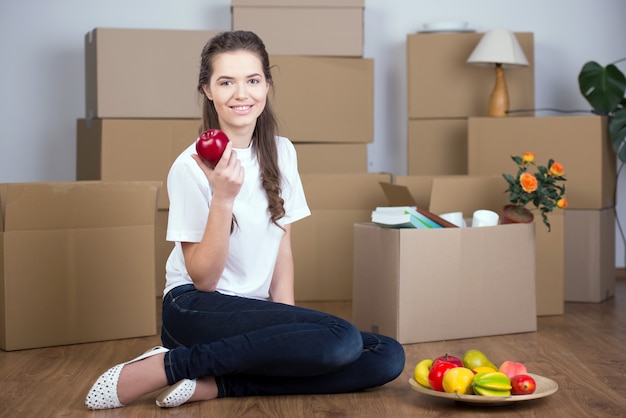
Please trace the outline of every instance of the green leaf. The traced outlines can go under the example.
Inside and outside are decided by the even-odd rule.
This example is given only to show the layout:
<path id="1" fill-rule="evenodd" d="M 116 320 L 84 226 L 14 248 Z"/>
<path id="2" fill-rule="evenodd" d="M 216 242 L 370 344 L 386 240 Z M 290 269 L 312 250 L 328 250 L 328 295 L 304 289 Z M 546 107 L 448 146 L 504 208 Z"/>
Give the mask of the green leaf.
<path id="1" fill-rule="evenodd" d="M 519 156 L 511 156 L 512 160 L 518 165 L 521 165 L 523 161 L 523 159 Z"/>
<path id="2" fill-rule="evenodd" d="M 620 161 L 625 162 L 626 162 L 626 147 L 621 147 L 620 151 L 619 149 L 618 157 Z"/>
<path id="3" fill-rule="evenodd" d="M 580 91 L 595 111 L 607 114 L 611 113 L 618 105 L 623 100 L 626 89 L 626 77 L 613 63 L 603 67 L 596 62 L 592 61 L 586 63 L 579 74 L 578 79 Z"/>
<path id="4" fill-rule="evenodd" d="M 624 142 L 626 139 L 626 107 L 621 109 L 617 110 L 609 120 L 609 130 L 611 141 L 613 148 L 618 154 L 621 161 L 626 161 L 626 147 L 623 147 Z"/>
<path id="5" fill-rule="evenodd" d="M 511 175 L 506 173 L 504 174 L 503 175 L 504 179 L 511 185 L 515 185 L 516 181 L 516 179 Z"/>

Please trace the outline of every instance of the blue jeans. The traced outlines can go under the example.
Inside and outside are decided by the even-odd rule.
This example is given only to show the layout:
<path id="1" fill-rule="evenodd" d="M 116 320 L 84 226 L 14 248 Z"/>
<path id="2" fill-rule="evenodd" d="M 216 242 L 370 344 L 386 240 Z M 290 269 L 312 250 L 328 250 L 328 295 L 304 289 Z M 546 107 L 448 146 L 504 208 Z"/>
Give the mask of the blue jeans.
<path id="1" fill-rule="evenodd" d="M 193 285 L 183 285 L 172 290 L 164 297 L 163 306 L 162 341 L 165 346 L 171 349 L 165 356 L 165 371 L 170 385 L 184 378 L 192 379 L 204 376 L 215 376 L 220 397 L 232 397 L 258 395 L 319 394 L 352 392 L 382 385 L 396 378 L 403 371 L 405 360 L 403 347 L 396 340 L 377 334 L 360 332 L 350 322 L 328 314 L 304 308 L 277 303 L 225 295 L 218 292 L 198 292 Z"/>

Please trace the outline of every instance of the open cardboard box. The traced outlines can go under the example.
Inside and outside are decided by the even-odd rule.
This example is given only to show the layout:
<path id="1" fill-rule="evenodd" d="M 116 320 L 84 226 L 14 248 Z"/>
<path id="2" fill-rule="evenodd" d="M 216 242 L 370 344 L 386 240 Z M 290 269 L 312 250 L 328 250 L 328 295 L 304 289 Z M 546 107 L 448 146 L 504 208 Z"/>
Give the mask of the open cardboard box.
<path id="1" fill-rule="evenodd" d="M 471 217 L 474 209 L 489 209 L 499 213 L 507 200 L 505 192 L 506 184 L 500 174 L 484 175 L 454 176 L 396 176 L 396 184 L 406 185 L 418 204 L 437 214 L 462 210 L 466 217 Z M 551 232 L 543 224 L 540 216 L 535 216 L 536 282 L 536 307 L 538 316 L 560 315 L 564 313 L 564 262 L 565 258 L 564 231 L 564 211 L 556 210 L 550 214 Z"/>
<path id="2" fill-rule="evenodd" d="M 6 351 L 155 335 L 157 322 L 154 287 L 155 263 L 155 222 L 157 195 L 161 186 L 160 182 L 123 182 L 86 181 L 74 182 L 0 184 L 0 348 Z"/>
<path id="3" fill-rule="evenodd" d="M 535 224 L 518 224 L 476 228 L 410 229 L 383 228 L 371 223 L 357 223 L 354 227 L 353 321 L 360 329 L 378 332 L 394 337 L 401 343 L 412 343 L 536 331 L 537 323 L 535 283 Z M 472 187 L 476 194 L 488 188 L 493 178 L 456 177 L 445 179 L 435 178 L 430 180 L 430 211 L 437 207 L 444 196 L 456 189 L 460 194 Z M 476 209 L 471 202 L 459 198 L 456 202 L 456 209 L 469 213 Z M 405 205 L 410 202 L 389 200 L 390 206 Z"/>

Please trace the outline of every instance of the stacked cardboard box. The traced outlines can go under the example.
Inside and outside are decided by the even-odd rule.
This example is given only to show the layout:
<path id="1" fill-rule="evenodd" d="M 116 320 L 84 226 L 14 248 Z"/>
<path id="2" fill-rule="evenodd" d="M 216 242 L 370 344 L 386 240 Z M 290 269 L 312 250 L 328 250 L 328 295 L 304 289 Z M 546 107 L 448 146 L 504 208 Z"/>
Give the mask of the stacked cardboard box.
<path id="1" fill-rule="evenodd" d="M 360 58 L 271 55 L 271 59 L 274 90 L 270 98 L 277 116 L 281 135 L 288 137 L 294 143 L 298 153 L 299 165 L 302 174 L 320 173 L 367 173 L 367 144 L 373 141 L 373 128 L 374 64 L 372 59 Z"/>
<path id="2" fill-rule="evenodd" d="M 198 69 L 201 51 L 205 43 L 218 31 L 200 30 L 167 30 L 96 28 L 85 35 L 85 44 L 86 118 L 128 118 L 132 119 L 147 118 L 198 118 L 200 114 L 200 102 L 197 98 Z"/>
<path id="3" fill-rule="evenodd" d="M 484 124 L 517 118 L 486 118 L 489 96 L 495 81 L 494 70 L 468 64 L 466 60 L 483 35 L 479 33 L 422 33 L 409 35 L 407 41 L 408 106 L 409 110 L 408 137 L 408 175 L 428 175 L 500 174 L 511 171 L 511 167 L 495 170 L 493 164 L 511 164 L 510 156 L 529 150 L 525 145 L 522 149 L 511 149 L 503 156 L 490 153 L 491 142 L 477 148 L 477 140 L 485 131 L 476 132 L 476 120 L 484 120 Z M 537 315 L 561 314 L 563 310 L 564 244 L 564 217 L 557 212 L 551 217 L 552 231 L 549 235 L 542 225 L 538 225 L 536 237 L 537 295 Z M 534 37 L 532 33 L 521 32 L 515 34 L 529 62 L 529 67 L 505 68 L 511 110 L 534 109 Z M 509 130 L 502 129 L 492 139 L 494 143 L 521 146 L 534 133 L 524 130 L 525 126 Z M 512 132 L 521 138 L 519 142 L 510 141 Z M 507 189 L 505 182 L 501 178 L 501 190 Z"/>
<path id="4" fill-rule="evenodd" d="M 353 266 L 352 258 L 353 250 L 353 227 L 354 223 L 370 221 L 372 208 L 386 205 L 387 201 L 379 182 L 391 182 L 391 174 L 360 174 L 320 174 L 302 175 L 302 181 L 312 215 L 294 224 L 292 234 L 293 253 L 296 272 L 296 299 L 301 300 L 352 300 Z"/>
<path id="5" fill-rule="evenodd" d="M 352 298 L 352 273 L 353 223 L 369 220 L 372 208 L 387 203 L 378 182 L 391 180 L 389 174 L 368 173 L 367 144 L 373 141 L 374 60 L 363 57 L 363 24 L 364 0 L 307 0 L 296 2 L 285 0 L 232 0 L 233 30 L 252 30 L 263 39 L 270 55 L 274 88 L 270 97 L 278 118 L 280 134 L 287 137 L 294 143 L 298 156 L 299 169 L 312 216 L 294 224 L 292 233 L 295 270 L 296 300 L 348 300 Z"/>
<path id="6" fill-rule="evenodd" d="M 474 174 L 491 174 L 512 173 L 516 168 L 510 157 L 528 151 L 535 152 L 537 161 L 545 165 L 551 158 L 563 164 L 566 171 L 566 194 L 570 205 L 564 212 L 556 211 L 551 213 L 552 232 L 548 233 L 542 224 L 537 224 L 538 312 L 545 314 L 558 314 L 563 312 L 563 301 L 599 302 L 613 295 L 615 290 L 614 271 L 614 256 L 615 234 L 614 218 L 616 169 L 616 157 L 610 145 L 605 118 L 593 115 L 579 116 L 484 118 L 469 118 L 469 173 Z M 555 234 L 562 234 L 560 247 L 555 243 L 542 245 L 539 241 L 541 236 L 552 243 Z M 551 300 L 546 299 L 545 294 L 552 294 Z"/>
<path id="7" fill-rule="evenodd" d="M 482 37 L 483 33 L 419 33 L 407 35 L 408 131 L 408 175 L 434 175 L 467 174 L 467 119 L 471 116 L 482 116 L 487 114 L 489 96 L 495 82 L 494 68 L 475 66 L 465 62 Z M 524 32 L 515 34 L 529 62 L 529 67 L 506 68 L 505 71 L 511 109 L 532 109 L 534 105 L 534 34 Z"/>
<path id="8" fill-rule="evenodd" d="M 283 55 L 363 57 L 364 22 L 363 17 L 365 0 L 303 0 L 296 2 L 292 0 L 232 0 L 232 26 L 235 30 L 240 29 L 253 31 L 263 39 L 270 54 Z"/>
<path id="9" fill-rule="evenodd" d="M 96 28 L 85 35 L 86 102 L 85 117 L 77 121 L 77 180 L 129 181 L 134 180 L 153 180 L 165 183 L 169 168 L 178 154 L 193 142 L 199 133 L 201 108 L 197 88 L 200 53 L 207 41 L 219 31 L 207 30 L 169 30 Z M 156 230 L 155 289 L 157 296 L 161 297 L 165 281 L 165 263 L 173 244 L 165 240 L 168 208 L 167 191 L 165 187 L 159 197 Z"/>

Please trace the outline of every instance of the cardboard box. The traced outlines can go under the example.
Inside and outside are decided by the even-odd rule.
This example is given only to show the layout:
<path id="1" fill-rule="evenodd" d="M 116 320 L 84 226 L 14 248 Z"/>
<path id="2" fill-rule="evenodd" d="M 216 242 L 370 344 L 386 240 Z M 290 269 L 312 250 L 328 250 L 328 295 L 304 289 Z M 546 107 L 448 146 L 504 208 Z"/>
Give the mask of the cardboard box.
<path id="1" fill-rule="evenodd" d="M 295 273 L 295 297 L 297 301 L 351 300 L 352 296 L 352 279 L 353 227 L 354 223 L 369 221 L 373 209 L 377 206 L 385 205 L 387 201 L 379 183 L 391 181 L 391 175 L 386 173 L 365 173 L 361 174 L 309 175 L 301 176 L 308 204 L 312 212 L 311 216 L 292 224 L 292 244 Z"/>
<path id="2" fill-rule="evenodd" d="M 270 97 L 279 123 L 281 135 L 288 137 L 292 142 L 313 142 L 366 143 L 373 142 L 374 61 L 370 59 L 330 57 L 309 57 L 272 55 L 270 59 L 275 88 Z"/>
<path id="3" fill-rule="evenodd" d="M 609 141 L 606 118 L 593 115 L 578 116 L 481 118 L 469 118 L 468 127 L 468 174 L 487 174 L 516 173 L 517 167 L 511 159 L 511 155 L 520 155 L 524 152 L 530 151 L 536 153 L 536 162 L 546 166 L 550 157 L 564 165 L 566 179 L 566 195 L 571 209 L 602 209 L 615 206 L 616 156 Z"/>
<path id="4" fill-rule="evenodd" d="M 535 224 L 520 224 L 475 228 L 413 229 L 383 228 L 371 223 L 361 223 L 354 226 L 353 321 L 360 329 L 377 332 L 394 337 L 403 344 L 535 331 L 537 327 L 535 276 Z M 459 190 L 480 184 L 481 179 L 456 178 L 432 179 L 430 207 L 443 207 L 447 204 L 439 190 L 446 194 L 451 186 Z M 453 202 L 456 209 L 470 214 L 475 207 L 463 200 Z M 389 194 L 391 207 L 408 203 L 396 201 Z M 484 185 L 488 185 L 492 180 L 486 177 Z M 521 263 L 524 268 L 517 268 Z"/>
<path id="5" fill-rule="evenodd" d="M 363 57 L 364 25 L 363 17 L 365 4 L 365 0 L 301 0 L 297 2 L 290 0 L 232 0 L 232 29 L 252 30 L 262 38 L 270 54 L 328 56 L 346 56 Z"/>
<path id="6" fill-rule="evenodd" d="M 354 287 L 352 320 L 361 330 L 377 332 L 393 337 L 404 344 L 536 331 L 537 319 L 535 308 L 534 253 L 534 224 L 522 224 L 475 228 L 449 228 L 430 230 L 382 228 L 373 224 L 362 223 L 354 225 Z M 528 269 L 510 268 L 522 260 Z"/>
<path id="7" fill-rule="evenodd" d="M 495 67 L 473 65 L 466 62 L 468 58 L 484 34 L 480 33 L 420 33 L 407 35 L 408 118 L 452 118 L 487 115 L 489 99 L 495 83 Z M 515 34 L 530 66 L 505 68 L 505 75 L 510 101 L 510 110 L 534 109 L 534 33 L 519 32 Z"/>
<path id="8" fill-rule="evenodd" d="M 158 209 L 170 208 L 166 186 L 167 175 L 172 164 L 179 154 L 196 140 L 200 132 L 201 124 L 200 120 L 136 119 L 77 119 L 77 145 L 76 174 L 77 180 L 134 181 L 163 181 L 163 191 L 159 194 Z"/>
<path id="9" fill-rule="evenodd" d="M 564 311 L 565 251 L 565 240 L 564 211 L 554 211 L 549 216 L 551 231 L 549 232 L 541 220 L 541 216 L 535 216 L 536 232 L 536 278 L 537 300 L 537 316 L 563 315 Z"/>
<path id="10" fill-rule="evenodd" d="M 407 159 L 408 175 L 450 175 L 467 174 L 467 118 L 457 118 L 455 119 L 410 119 L 408 123 L 408 146 Z"/>
<path id="11" fill-rule="evenodd" d="M 159 209 L 156 216 L 156 241 L 155 264 L 155 294 L 158 299 L 163 297 L 163 292 L 165 288 L 166 280 L 165 276 L 166 272 L 165 266 L 168 258 L 174 247 L 174 242 L 168 241 L 166 239 L 169 209 Z"/>
<path id="12" fill-rule="evenodd" d="M 367 173 L 368 167 L 367 144 L 351 143 L 353 144 L 332 143 L 328 144 L 322 143 L 295 143 L 298 159 L 298 169 L 301 174 L 335 174 L 358 173 Z"/>
<path id="13" fill-rule="evenodd" d="M 565 287 L 564 293 L 565 301 L 574 302 L 602 302 L 615 294 L 615 213 L 613 207 L 600 210 L 565 210 Z"/>
<path id="14" fill-rule="evenodd" d="M 0 184 L 0 202 L 2 225 L 0 236 L 0 347 L 6 351 L 144 336 L 156 335 L 156 312 L 154 286 L 155 217 L 157 196 L 160 186 L 159 182 L 61 182 L 57 183 L 24 183 Z"/>
<path id="15" fill-rule="evenodd" d="M 199 95 L 197 91 L 200 57 L 202 49 L 209 39 L 220 31 L 202 30 L 165 30 L 96 28 L 85 35 L 85 66 L 86 118 L 199 118 L 201 114 Z"/>
<path id="16" fill-rule="evenodd" d="M 396 184 L 407 186 L 417 204 L 437 214 L 462 210 L 466 218 L 471 219 L 474 209 L 489 209 L 499 213 L 506 202 L 506 195 L 500 191 L 507 187 L 503 178 L 496 175 L 469 175 L 465 176 L 396 176 Z M 538 316 L 560 315 L 564 313 L 564 211 L 555 211 L 550 214 L 551 232 L 543 224 L 539 215 L 535 217 L 536 230 L 535 235 L 535 245 L 536 311 Z"/>

